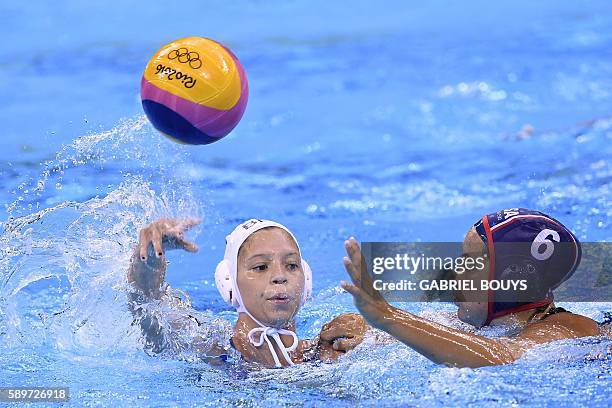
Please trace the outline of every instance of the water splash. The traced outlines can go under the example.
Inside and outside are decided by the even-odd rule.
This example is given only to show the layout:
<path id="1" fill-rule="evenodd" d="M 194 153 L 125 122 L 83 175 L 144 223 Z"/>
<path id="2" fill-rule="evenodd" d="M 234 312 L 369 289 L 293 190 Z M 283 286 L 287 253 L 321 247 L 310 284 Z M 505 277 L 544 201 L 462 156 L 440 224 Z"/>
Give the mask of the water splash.
<path id="1" fill-rule="evenodd" d="M 55 159 L 45 162 L 39 178 L 32 186 L 21 188 L 21 195 L 7 208 L 12 217 L 2 224 L 3 232 L 0 236 L 0 343 L 37 345 L 48 342 L 59 350 L 95 349 L 97 353 L 135 345 L 140 335 L 131 326 L 131 317 L 125 307 L 125 275 L 139 228 L 160 216 L 186 215 L 201 216 L 190 185 L 167 169 L 183 164 L 188 158 L 187 151 L 160 138 L 152 132 L 144 117 L 125 120 L 110 131 L 80 137 L 56 154 Z M 107 173 L 116 180 L 116 172 L 122 173 L 122 181 L 107 184 L 104 191 L 92 197 L 57 189 L 57 185 L 67 186 L 88 183 L 102 184 Z M 32 202 L 38 210 L 31 213 Z"/>

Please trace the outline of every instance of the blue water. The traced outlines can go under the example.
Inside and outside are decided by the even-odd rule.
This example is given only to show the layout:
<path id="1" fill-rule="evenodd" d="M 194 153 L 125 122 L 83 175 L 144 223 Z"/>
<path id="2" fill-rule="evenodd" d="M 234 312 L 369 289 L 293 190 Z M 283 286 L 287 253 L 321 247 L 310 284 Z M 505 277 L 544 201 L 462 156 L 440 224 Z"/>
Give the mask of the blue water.
<path id="1" fill-rule="evenodd" d="M 2 234 L 0 238 L 0 385 L 70 385 L 73 406 L 262 405 L 495 406 L 609 406 L 612 387 L 612 341 L 605 339 L 562 341 L 540 347 L 509 366 L 474 369 L 442 368 L 388 337 L 382 345 L 371 339 L 335 364 L 305 365 L 284 370 L 243 371 L 240 367 L 214 368 L 205 364 L 146 356 L 125 304 L 125 273 L 139 228 L 160 216 L 201 216 L 204 223 L 191 234 L 201 248 L 198 254 L 170 253 L 169 284 L 188 290 L 197 309 L 232 322 L 236 316 L 221 300 L 213 284 L 213 269 L 223 254 L 223 238 L 240 221 L 253 217 L 277 219 L 293 230 L 314 272 L 314 298 L 298 315 L 298 335 L 311 338 L 330 317 L 354 309 L 350 298 L 337 288 L 344 277 L 342 240 L 352 235 L 363 241 L 461 241 L 469 226 L 484 213 L 518 205 L 547 212 L 564 222 L 582 241 L 608 241 L 612 238 L 610 193 L 612 137 L 612 4 L 604 2 L 429 2 L 417 6 L 398 1 L 377 5 L 371 2 L 215 2 L 185 1 L 180 3 L 120 2 L 95 5 L 76 1 L 31 5 L 1 3 L 0 91 L 3 99 L 0 180 Z M 163 43 L 188 35 L 210 36 L 229 46 L 243 63 L 249 77 L 250 101 L 239 127 L 222 141 L 201 148 L 177 145 L 159 135 L 143 116 L 138 93 L 141 73 L 148 59 Z M 452 316 L 454 306 L 442 304 L 404 304 L 406 309 L 455 327 L 465 327 Z M 561 306 L 599 320 L 612 303 L 569 303 Z M 527 124 L 535 130 L 527 138 L 517 135 Z"/>

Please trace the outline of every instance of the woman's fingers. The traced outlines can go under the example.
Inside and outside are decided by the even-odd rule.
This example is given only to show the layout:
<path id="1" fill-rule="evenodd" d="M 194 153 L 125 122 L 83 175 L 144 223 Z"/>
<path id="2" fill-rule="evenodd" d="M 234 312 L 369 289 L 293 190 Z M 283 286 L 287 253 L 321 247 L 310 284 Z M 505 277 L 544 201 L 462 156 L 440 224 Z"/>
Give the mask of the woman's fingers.
<path id="1" fill-rule="evenodd" d="M 355 267 L 352 263 L 348 257 L 344 257 L 343 262 L 344 266 L 352 281 L 355 285 L 361 285 L 361 273 L 357 271 Z"/>
<path id="2" fill-rule="evenodd" d="M 320 333 L 320 337 L 322 340 L 330 342 L 338 338 L 353 337 L 365 331 L 366 328 L 364 319 L 359 315 L 352 313 L 345 313 L 339 315 L 323 326 Z"/>
<path id="3" fill-rule="evenodd" d="M 345 246 L 350 259 L 352 263 L 356 266 L 360 267 L 362 262 L 362 256 L 360 248 L 356 240 L 352 236 L 349 240 L 345 241 Z"/>
<path id="4" fill-rule="evenodd" d="M 182 230 L 185 231 L 191 228 L 196 225 L 200 224 L 202 219 L 198 218 L 186 218 L 188 219 L 180 220 L 179 224 Z"/>
<path id="5" fill-rule="evenodd" d="M 344 259 L 345 268 L 356 285 L 360 286 L 368 280 L 367 272 L 364 268 L 364 264 L 361 251 L 357 242 L 352 236 L 349 240 L 345 241 L 345 248 L 349 257 Z"/>
<path id="6" fill-rule="evenodd" d="M 360 288 L 356 286 L 345 281 L 341 281 L 341 287 L 356 298 L 360 298 L 364 295 Z"/>
<path id="7" fill-rule="evenodd" d="M 178 220 L 174 219 L 163 218 L 150 224 L 142 229 L 139 234 L 139 245 L 138 254 L 141 261 L 146 262 L 149 254 L 149 245 L 152 245 L 156 257 L 163 257 L 165 248 L 182 248 L 189 252 L 196 252 L 198 249 L 197 245 L 189 241 L 184 238 L 184 232 L 202 221 L 198 218 L 190 218 Z"/>
<path id="8" fill-rule="evenodd" d="M 197 245 L 181 237 L 177 236 L 175 238 L 177 246 L 189 252 L 193 252 L 193 253 L 198 251 L 198 249 Z"/>
<path id="9" fill-rule="evenodd" d="M 172 249 L 183 249 L 189 252 L 197 252 L 198 248 L 196 244 L 184 238 L 184 235 L 182 231 L 173 230 L 168 232 L 163 235 L 163 243 L 165 248 Z"/>
<path id="10" fill-rule="evenodd" d="M 333 344 L 333 349 L 339 351 L 349 351 L 353 349 L 363 341 L 364 335 L 356 336 L 355 337 L 339 339 L 335 340 Z"/>
<path id="11" fill-rule="evenodd" d="M 148 252 L 148 247 L 150 240 L 146 229 L 142 229 L 140 232 L 139 237 L 139 254 L 141 261 L 145 262 L 147 260 Z"/>
<path id="12" fill-rule="evenodd" d="M 153 243 L 154 252 L 157 257 L 161 257 L 163 256 L 162 235 L 160 231 L 156 228 L 151 229 L 151 239 Z"/>
<path id="13" fill-rule="evenodd" d="M 370 295 L 367 291 L 355 285 L 350 284 L 345 281 L 341 281 L 341 287 L 353 296 L 355 304 L 361 313 L 361 305 L 372 305 L 378 302 L 380 297 L 385 304 L 387 303 L 381 295 L 374 296 Z M 365 317 L 365 315 L 361 314 Z"/>
<path id="14" fill-rule="evenodd" d="M 176 221 L 175 225 L 174 225 L 166 231 L 164 233 L 164 239 L 172 244 L 174 248 L 181 248 L 186 250 L 190 252 L 196 252 L 198 249 L 197 245 L 189 241 L 184 238 L 184 233 L 191 228 L 201 222 L 201 220 L 197 218 L 189 218 Z"/>
<path id="15" fill-rule="evenodd" d="M 188 230 L 202 221 L 196 218 L 187 218 L 189 219 L 172 220 L 173 223 L 166 231 L 168 235 L 174 235 L 181 236 Z"/>
<path id="16" fill-rule="evenodd" d="M 339 325 L 331 325 L 331 327 L 323 328 L 320 333 L 320 339 L 327 342 L 331 342 L 338 338 L 346 336 L 347 332 L 346 328 Z"/>
<path id="17" fill-rule="evenodd" d="M 382 299 L 382 297 L 378 291 L 374 289 L 373 282 L 371 277 L 367 270 L 366 263 L 358 243 L 352 236 L 349 240 L 345 241 L 346 250 L 350 258 L 350 267 L 352 268 L 353 272 L 351 276 L 357 276 L 359 277 L 358 281 L 352 280 L 355 284 L 364 290 L 367 294 L 376 299 Z"/>

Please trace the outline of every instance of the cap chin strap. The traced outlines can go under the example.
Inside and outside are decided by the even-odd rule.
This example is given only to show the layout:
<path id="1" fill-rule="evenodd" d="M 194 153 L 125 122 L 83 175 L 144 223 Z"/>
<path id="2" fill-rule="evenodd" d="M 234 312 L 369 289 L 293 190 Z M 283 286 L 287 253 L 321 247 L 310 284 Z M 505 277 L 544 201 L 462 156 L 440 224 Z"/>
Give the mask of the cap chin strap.
<path id="1" fill-rule="evenodd" d="M 290 365 L 294 365 L 288 353 L 295 351 L 298 345 L 298 339 L 296 333 L 289 330 L 276 328 L 263 325 L 249 314 L 252 319 L 261 326 L 251 329 L 248 334 L 248 338 L 252 345 L 256 347 L 262 346 L 264 341 L 266 342 L 275 363 L 275 367 L 279 368 L 282 367 L 277 354 L 269 337 L 271 336 L 280 350 L 286 362 Z M 287 348 L 282 341 L 279 335 L 289 335 L 293 337 L 293 344 Z M 257 340 L 256 337 L 259 333 L 259 337 Z"/>
<path id="2" fill-rule="evenodd" d="M 244 307 L 240 293 L 236 284 L 235 291 L 240 304 L 238 308 L 238 312 L 244 312 L 256 323 L 260 326 L 252 329 L 249 331 L 247 336 L 251 344 L 256 347 L 262 346 L 265 340 L 275 363 L 275 367 L 278 368 L 284 367 L 281 363 L 274 347 L 269 337 L 273 339 L 280 350 L 286 362 L 290 365 L 294 365 L 288 353 L 295 351 L 299 343 L 298 338 L 295 332 L 285 329 L 276 328 L 264 325 L 259 321 Z M 288 335 L 293 337 L 293 344 L 287 348 L 282 341 L 279 335 Z M 256 337 L 259 333 L 259 337 L 257 340 Z"/>

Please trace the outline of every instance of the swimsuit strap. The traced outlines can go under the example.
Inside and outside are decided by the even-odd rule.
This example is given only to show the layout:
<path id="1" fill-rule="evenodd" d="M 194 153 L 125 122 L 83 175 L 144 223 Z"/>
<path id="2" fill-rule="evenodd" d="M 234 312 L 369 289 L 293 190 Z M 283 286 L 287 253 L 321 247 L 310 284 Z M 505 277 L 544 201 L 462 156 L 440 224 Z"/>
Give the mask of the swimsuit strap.
<path id="1" fill-rule="evenodd" d="M 602 322 L 601 322 L 596 323 L 600 326 L 606 325 L 612 323 L 612 312 L 608 311 L 607 312 L 603 312 L 604 314 L 604 318 Z"/>
<path id="2" fill-rule="evenodd" d="M 543 318 L 541 319 L 544 319 L 552 315 L 559 313 L 571 313 L 571 312 L 561 307 L 552 307 L 548 310 L 547 310 Z"/>
<path id="3" fill-rule="evenodd" d="M 541 321 L 547 318 L 552 315 L 560 313 L 572 313 L 562 307 L 554 307 L 552 303 L 551 304 L 535 309 L 536 311 L 528 321 L 528 324 L 532 322 L 533 318 L 539 315 L 543 315 L 537 321 Z"/>

